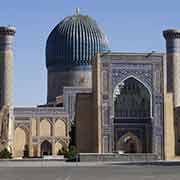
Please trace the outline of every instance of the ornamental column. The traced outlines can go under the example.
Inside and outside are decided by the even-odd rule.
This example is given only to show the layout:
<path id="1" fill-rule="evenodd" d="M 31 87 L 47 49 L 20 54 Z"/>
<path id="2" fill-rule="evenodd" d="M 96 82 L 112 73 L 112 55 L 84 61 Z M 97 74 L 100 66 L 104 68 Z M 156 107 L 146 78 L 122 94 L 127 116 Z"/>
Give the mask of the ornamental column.
<path id="1" fill-rule="evenodd" d="M 12 27 L 8 26 L 6 27 L 0 27 L 0 109 L 1 109 L 3 105 L 12 105 L 12 89 L 13 65 L 13 52 L 12 48 L 13 44 L 13 39 L 16 31 L 15 27 Z"/>
<path id="2" fill-rule="evenodd" d="M 40 123 L 41 119 L 39 118 L 37 118 L 36 121 L 37 125 L 36 123 L 36 129 L 37 127 L 36 131 L 37 135 L 36 133 L 38 141 L 37 144 L 37 156 L 40 157 L 41 155 L 41 150 L 40 137 Z"/>
<path id="3" fill-rule="evenodd" d="M 31 118 L 29 119 L 30 123 L 29 134 L 29 157 L 33 157 L 33 151 L 32 138 L 32 127 L 33 129 L 32 123 L 33 119 Z"/>
<path id="4" fill-rule="evenodd" d="M 56 155 L 56 150 L 55 145 L 56 147 L 55 136 L 55 126 L 56 120 L 54 117 L 52 120 L 52 138 L 53 136 L 52 145 L 52 155 Z"/>

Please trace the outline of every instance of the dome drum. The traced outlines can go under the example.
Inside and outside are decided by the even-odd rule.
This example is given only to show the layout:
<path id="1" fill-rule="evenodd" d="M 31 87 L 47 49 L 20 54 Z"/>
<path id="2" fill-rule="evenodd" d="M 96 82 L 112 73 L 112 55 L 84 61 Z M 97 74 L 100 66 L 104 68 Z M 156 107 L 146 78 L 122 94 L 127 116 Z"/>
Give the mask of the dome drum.
<path id="1" fill-rule="evenodd" d="M 91 75 L 92 77 L 91 69 L 87 70 L 89 69 L 84 70 L 82 69 L 77 70 L 77 69 L 75 70 L 66 71 L 60 72 L 55 71 L 57 72 L 49 71 L 48 74 L 48 94 L 47 101 L 50 102 L 54 102 L 57 96 L 62 95 L 64 90 L 64 87 L 82 87 L 91 88 L 92 86 L 92 80 Z"/>

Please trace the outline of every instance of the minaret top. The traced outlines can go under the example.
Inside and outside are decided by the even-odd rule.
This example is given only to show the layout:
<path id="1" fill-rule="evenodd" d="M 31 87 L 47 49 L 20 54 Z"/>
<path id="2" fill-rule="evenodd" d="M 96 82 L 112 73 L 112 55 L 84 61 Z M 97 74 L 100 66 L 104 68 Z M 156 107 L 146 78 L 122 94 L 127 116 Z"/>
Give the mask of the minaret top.
<path id="1" fill-rule="evenodd" d="M 16 32 L 16 28 L 13 26 L 9 26 L 11 25 L 7 26 L 0 26 L 0 35 L 12 35 L 13 36 Z"/>
<path id="2" fill-rule="evenodd" d="M 180 38 L 180 29 L 168 29 L 164 31 L 163 30 L 163 35 L 165 39 L 179 38 Z"/>
<path id="3" fill-rule="evenodd" d="M 80 8 L 76 8 L 76 15 L 80 15 Z"/>

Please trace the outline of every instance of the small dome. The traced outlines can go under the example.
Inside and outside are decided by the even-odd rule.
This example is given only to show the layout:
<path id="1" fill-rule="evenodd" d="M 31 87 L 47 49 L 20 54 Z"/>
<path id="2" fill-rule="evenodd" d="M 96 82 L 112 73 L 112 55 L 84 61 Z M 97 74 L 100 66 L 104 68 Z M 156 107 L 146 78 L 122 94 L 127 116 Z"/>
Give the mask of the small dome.
<path id="1" fill-rule="evenodd" d="M 58 70 L 63 70 L 67 68 L 71 68 L 79 66 L 83 67 L 91 64 L 90 61 L 93 56 L 98 52 L 103 52 L 108 51 L 108 44 L 107 39 L 105 35 L 94 20 L 88 16 L 81 15 L 78 11 L 75 15 L 67 17 L 60 22 L 53 30 L 50 34 L 47 41 L 46 48 L 46 64 L 47 68 L 58 68 Z"/>

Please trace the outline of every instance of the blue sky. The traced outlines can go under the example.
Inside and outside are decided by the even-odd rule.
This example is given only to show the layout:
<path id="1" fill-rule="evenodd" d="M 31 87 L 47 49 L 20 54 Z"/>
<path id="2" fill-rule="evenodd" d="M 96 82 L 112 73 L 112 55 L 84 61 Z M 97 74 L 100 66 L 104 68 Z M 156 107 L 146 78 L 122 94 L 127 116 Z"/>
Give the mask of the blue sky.
<path id="1" fill-rule="evenodd" d="M 14 96 L 13 101 L 15 106 L 33 106 L 39 104 L 43 104 L 46 102 L 47 84 L 47 73 L 45 65 L 45 46 L 48 35 L 55 25 L 65 17 L 75 13 L 75 8 L 79 7 L 82 14 L 87 14 L 96 20 L 107 34 L 109 41 L 109 45 L 112 51 L 135 52 L 149 52 L 153 50 L 159 52 L 165 51 L 165 42 L 162 36 L 162 30 L 169 28 L 180 28 L 180 0 L 28 0 L 13 0 L 11 1 L 2 1 L 0 4 L 0 25 L 14 25 L 17 29 L 14 45 Z"/>

